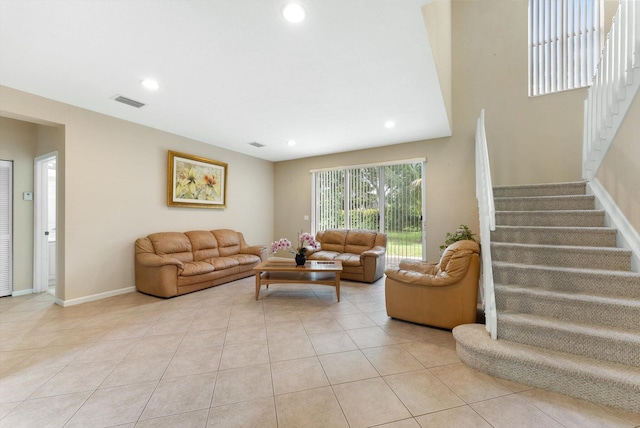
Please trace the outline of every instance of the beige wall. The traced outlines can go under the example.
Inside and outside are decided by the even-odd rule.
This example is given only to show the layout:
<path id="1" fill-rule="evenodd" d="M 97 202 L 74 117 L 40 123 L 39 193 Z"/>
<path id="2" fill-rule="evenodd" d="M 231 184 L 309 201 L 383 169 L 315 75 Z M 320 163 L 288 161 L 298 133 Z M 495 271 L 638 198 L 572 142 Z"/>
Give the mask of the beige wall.
<path id="1" fill-rule="evenodd" d="M 13 291 L 18 292 L 31 289 L 33 285 L 33 207 L 34 201 L 23 201 L 23 192 L 28 191 L 33 192 L 33 164 L 36 151 L 38 126 L 34 124 L 22 121 L 0 117 L 0 159 L 13 161 Z"/>
<path id="2" fill-rule="evenodd" d="M 452 65 L 451 56 L 451 0 L 434 0 L 422 7 L 422 13 L 426 29 L 428 33 L 429 43 L 434 60 L 442 93 L 442 96 L 446 109 L 450 127 L 452 127 L 452 84 L 451 79 L 452 75 L 451 70 Z"/>
<path id="3" fill-rule="evenodd" d="M 640 144 L 638 144 L 640 132 L 640 99 L 637 95 L 635 99 L 598 172 L 596 177 L 614 200 L 620 210 L 638 233 L 640 231 Z M 611 17 L 617 12 L 618 1 L 608 0 L 605 3 L 605 25 L 607 32 L 611 24 Z"/>
<path id="4" fill-rule="evenodd" d="M 640 120 L 640 96 L 636 96 L 635 100 L 627 114 L 626 119 L 622 125 L 598 172 L 596 177 L 614 200 L 619 208 L 636 231 L 640 232 Z"/>
<path id="5" fill-rule="evenodd" d="M 63 184 L 59 182 L 59 189 L 64 197 L 63 218 L 63 252 L 64 264 L 59 280 L 66 301 L 117 291 L 134 285 L 133 245 L 136 238 L 153 232 L 201 229 L 230 228 L 242 231 L 250 244 L 267 244 L 273 236 L 273 164 L 268 162 L 199 142 L 0 86 L 0 115 L 64 124 Z M 166 207 L 167 151 L 171 149 L 228 163 L 227 209 L 221 210 Z"/>
<path id="6" fill-rule="evenodd" d="M 453 137 L 342 154 L 276 163 L 275 235 L 292 237 L 300 229 L 309 230 L 310 224 L 302 219 L 310 210 L 310 192 L 309 169 L 422 157 L 427 157 L 426 181 L 427 191 L 427 258 L 433 260 L 439 257 L 439 248 L 446 236 L 460 224 L 466 224 L 478 232 L 478 215 L 475 194 L 474 139 L 476 121 L 482 107 L 486 110 L 486 122 L 493 180 L 498 185 L 581 180 L 582 120 L 582 106 L 587 90 L 578 90 L 530 99 L 527 94 L 527 0 L 498 1 L 474 1 L 456 0 L 451 3 L 453 118 Z"/>

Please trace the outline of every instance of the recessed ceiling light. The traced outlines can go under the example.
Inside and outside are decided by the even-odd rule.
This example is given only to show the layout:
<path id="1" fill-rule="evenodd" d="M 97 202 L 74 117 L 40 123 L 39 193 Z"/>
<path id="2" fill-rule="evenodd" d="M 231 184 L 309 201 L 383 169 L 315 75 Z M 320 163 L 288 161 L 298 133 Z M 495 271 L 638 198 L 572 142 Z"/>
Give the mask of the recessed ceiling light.
<path id="1" fill-rule="evenodd" d="M 305 9 L 301 5 L 294 3 L 289 3 L 283 8 L 282 13 L 285 19 L 290 22 L 294 23 L 298 23 L 304 20 L 305 16 Z"/>
<path id="2" fill-rule="evenodd" d="M 385 122 L 384 126 L 387 128 L 391 128 L 395 127 L 396 123 L 395 122 L 390 120 L 390 121 Z"/>
<path id="3" fill-rule="evenodd" d="M 159 85 L 158 82 L 152 79 L 145 79 L 141 81 L 141 84 L 146 88 L 150 90 L 155 90 L 159 89 Z"/>
<path id="4" fill-rule="evenodd" d="M 296 141 L 294 140 L 288 140 L 287 143 L 289 146 L 294 146 L 296 145 Z"/>

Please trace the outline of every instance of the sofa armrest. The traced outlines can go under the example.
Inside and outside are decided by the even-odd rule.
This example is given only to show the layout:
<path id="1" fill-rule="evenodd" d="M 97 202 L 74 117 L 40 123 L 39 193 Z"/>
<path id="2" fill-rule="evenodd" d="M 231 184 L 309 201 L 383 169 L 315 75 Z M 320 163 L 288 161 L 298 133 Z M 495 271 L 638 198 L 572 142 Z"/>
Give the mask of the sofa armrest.
<path id="1" fill-rule="evenodd" d="M 256 245 L 252 246 L 243 246 L 240 251 L 242 253 L 247 254 L 251 254 L 259 256 L 262 261 L 263 259 L 263 261 L 267 259 L 268 255 L 267 247 L 262 245 Z"/>
<path id="2" fill-rule="evenodd" d="M 312 254 L 322 250 L 321 245 L 320 245 L 316 248 L 312 246 L 305 246 L 306 251 L 305 255 L 308 257 Z"/>
<path id="3" fill-rule="evenodd" d="M 159 267 L 173 265 L 177 266 L 179 270 L 184 270 L 184 264 L 179 260 L 175 258 L 169 257 L 162 257 L 152 253 L 145 253 L 141 254 L 136 254 L 136 262 L 143 266 L 148 267 Z"/>
<path id="4" fill-rule="evenodd" d="M 384 247 L 376 246 L 370 249 L 365 251 L 360 254 L 360 257 L 380 257 L 385 255 L 386 254 L 386 250 Z"/>
<path id="5" fill-rule="evenodd" d="M 437 263 L 418 260 L 410 260 L 406 259 L 399 262 L 399 268 L 405 270 L 418 272 L 422 274 L 437 275 Z"/>
<path id="6" fill-rule="evenodd" d="M 459 282 L 460 278 L 449 277 L 445 272 L 443 275 L 435 275 L 425 274 L 418 272 L 401 269 L 386 269 L 385 274 L 388 278 L 402 283 L 423 286 L 440 287 L 453 285 Z"/>

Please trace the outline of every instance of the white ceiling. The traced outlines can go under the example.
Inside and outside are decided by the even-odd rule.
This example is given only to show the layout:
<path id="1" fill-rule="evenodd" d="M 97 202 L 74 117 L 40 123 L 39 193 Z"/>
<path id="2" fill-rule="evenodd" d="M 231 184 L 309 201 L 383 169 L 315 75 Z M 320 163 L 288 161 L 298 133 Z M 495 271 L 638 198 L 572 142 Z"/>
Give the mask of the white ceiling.
<path id="1" fill-rule="evenodd" d="M 441 137 L 451 134 L 420 7 L 431 0 L 299 0 L 308 14 L 302 24 L 289 24 L 279 13 L 287 0 L 0 0 L 0 84 L 13 88 L 267 160 L 280 161 Z M 139 110 L 112 100 L 117 94 L 148 104 Z M 141 79 L 156 78 L 161 88 L 153 93 L 140 85 Z M 387 119 L 398 123 L 393 129 L 384 128 Z M 247 143 L 256 141 L 266 147 L 256 148 Z M 286 145 L 291 138 L 297 142 L 294 147 Z"/>

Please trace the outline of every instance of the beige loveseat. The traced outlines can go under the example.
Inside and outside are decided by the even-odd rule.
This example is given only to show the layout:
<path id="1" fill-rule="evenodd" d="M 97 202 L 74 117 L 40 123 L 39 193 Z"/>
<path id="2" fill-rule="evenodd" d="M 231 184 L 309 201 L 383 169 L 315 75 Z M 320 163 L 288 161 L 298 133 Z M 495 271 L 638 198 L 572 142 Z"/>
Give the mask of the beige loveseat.
<path id="1" fill-rule="evenodd" d="M 135 279 L 137 291 L 160 297 L 171 297 L 195 291 L 254 275 L 253 267 L 267 257 L 266 247 L 261 245 L 249 246 L 245 241 L 242 233 L 227 229 L 209 231 L 169 232 L 155 233 L 135 241 Z"/>
<path id="2" fill-rule="evenodd" d="M 382 277 L 385 267 L 386 244 L 387 238 L 386 234 L 372 231 L 351 229 L 330 229 L 316 233 L 316 241 L 321 244 L 319 249 L 308 249 L 306 257 L 310 260 L 333 260 L 342 262 L 343 270 L 340 278 L 371 283 Z"/>

